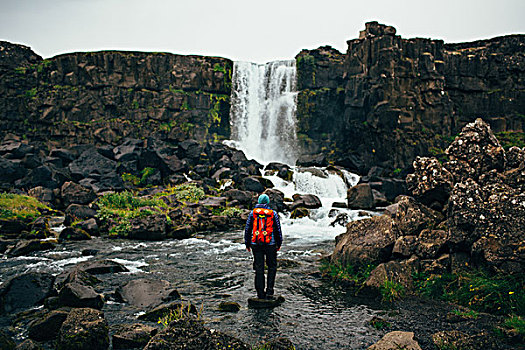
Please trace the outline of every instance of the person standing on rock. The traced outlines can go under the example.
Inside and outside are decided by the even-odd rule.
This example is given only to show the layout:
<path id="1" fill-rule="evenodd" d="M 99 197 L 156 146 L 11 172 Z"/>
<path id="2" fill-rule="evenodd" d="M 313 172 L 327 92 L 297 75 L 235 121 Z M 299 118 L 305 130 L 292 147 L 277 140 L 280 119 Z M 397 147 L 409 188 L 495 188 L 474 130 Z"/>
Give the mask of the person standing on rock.
<path id="1" fill-rule="evenodd" d="M 255 287 L 258 299 L 272 299 L 274 295 L 274 287 L 277 269 L 277 253 L 280 249 L 282 244 L 282 233 L 278 215 L 276 211 L 272 210 L 269 205 L 270 200 L 267 194 L 261 194 L 258 199 L 258 203 L 250 213 L 246 223 L 244 236 L 246 248 L 248 252 L 252 251 L 254 259 L 253 268 L 255 271 Z M 268 267 L 268 272 L 266 290 L 264 289 L 265 285 L 265 276 L 264 274 L 265 260 Z"/>

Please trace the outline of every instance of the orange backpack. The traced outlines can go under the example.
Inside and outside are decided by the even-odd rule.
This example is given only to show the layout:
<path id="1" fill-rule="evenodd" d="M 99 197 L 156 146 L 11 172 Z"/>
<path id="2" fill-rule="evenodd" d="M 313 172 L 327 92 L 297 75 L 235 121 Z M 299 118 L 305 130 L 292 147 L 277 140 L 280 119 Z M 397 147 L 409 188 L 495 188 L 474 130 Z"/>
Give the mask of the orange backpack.
<path id="1" fill-rule="evenodd" d="M 252 235 L 252 243 L 262 243 L 269 244 L 271 240 L 273 232 L 274 226 L 274 221 L 273 212 L 271 209 L 259 208 L 255 208 L 253 211 L 253 217 L 254 219 Z"/>

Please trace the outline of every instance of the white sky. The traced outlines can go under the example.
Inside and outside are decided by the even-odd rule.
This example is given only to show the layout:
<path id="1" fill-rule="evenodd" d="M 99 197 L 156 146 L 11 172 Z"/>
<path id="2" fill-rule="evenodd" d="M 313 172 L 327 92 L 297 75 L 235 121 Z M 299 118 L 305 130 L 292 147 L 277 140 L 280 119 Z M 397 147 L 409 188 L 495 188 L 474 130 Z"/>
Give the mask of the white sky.
<path id="1" fill-rule="evenodd" d="M 263 62 L 279 59 L 291 59 L 303 48 L 311 49 L 330 44 L 342 52 L 346 52 L 346 40 L 357 38 L 366 21 L 375 20 L 395 27 L 402 37 L 422 37 L 440 39 L 450 42 L 470 41 L 508 34 L 525 33 L 525 0 L 432 0 L 365 1 L 343 0 L 225 0 L 221 1 L 203 0 L 0 0 L 0 39 L 29 46 L 37 53 L 46 58 L 62 53 L 113 49 L 118 50 L 161 51 L 176 53 L 221 56 L 235 60 Z"/>

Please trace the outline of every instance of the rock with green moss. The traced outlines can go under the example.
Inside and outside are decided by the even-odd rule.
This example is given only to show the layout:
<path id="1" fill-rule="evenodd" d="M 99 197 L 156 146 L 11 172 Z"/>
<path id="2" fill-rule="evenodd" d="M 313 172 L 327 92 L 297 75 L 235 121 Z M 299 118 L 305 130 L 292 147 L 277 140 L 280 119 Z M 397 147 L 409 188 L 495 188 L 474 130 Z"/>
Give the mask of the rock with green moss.
<path id="1" fill-rule="evenodd" d="M 79 309 L 72 309 L 69 313 L 60 330 L 56 346 L 56 350 L 89 350 L 98 349 L 103 350 L 109 348 L 109 328 L 102 312 L 91 308 L 81 308 Z"/>
<path id="2" fill-rule="evenodd" d="M 111 327 L 112 334 L 112 341 L 113 349 L 127 349 L 138 348 L 142 349 L 158 331 L 156 328 L 146 325 L 138 323 L 128 325 L 117 325 Z"/>

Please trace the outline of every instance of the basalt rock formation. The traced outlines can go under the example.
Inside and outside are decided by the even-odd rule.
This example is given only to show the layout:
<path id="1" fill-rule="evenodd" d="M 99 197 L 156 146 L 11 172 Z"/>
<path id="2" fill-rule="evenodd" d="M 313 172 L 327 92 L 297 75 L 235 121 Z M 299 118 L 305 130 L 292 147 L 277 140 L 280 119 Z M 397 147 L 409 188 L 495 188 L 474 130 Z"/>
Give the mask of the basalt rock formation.
<path id="1" fill-rule="evenodd" d="M 365 175 L 371 166 L 378 165 L 391 170 L 409 168 L 416 155 L 441 156 L 447 143 L 468 123 L 479 117 L 489 123 L 495 132 L 523 133 L 525 118 L 525 35 L 512 35 L 469 43 L 447 44 L 440 40 L 418 38 L 410 39 L 400 38 L 393 27 L 369 22 L 359 39 L 349 40 L 346 55 L 330 47 L 301 51 L 296 57 L 298 72 L 298 100 L 297 113 L 299 138 L 305 151 L 313 153 L 331 150 L 331 160 Z"/>
<path id="2" fill-rule="evenodd" d="M 398 200 L 394 211 L 378 217 L 351 222 L 347 226 L 347 232 L 336 238 L 336 247 L 332 256 L 332 262 L 356 265 L 365 264 L 379 265 L 370 275 L 367 286 L 378 287 L 386 278 L 393 279 L 409 288 L 410 277 L 413 272 L 442 273 L 473 266 L 504 274 L 524 273 L 525 269 L 524 247 L 525 235 L 525 152 L 523 148 L 514 147 L 507 151 L 503 149 L 487 124 L 478 118 L 475 122 L 466 125 L 458 137 L 446 150 L 448 161 L 442 164 L 435 158 L 419 157 L 413 162 L 414 173 L 409 175 L 406 180 L 413 197 L 401 196 Z"/>
<path id="3" fill-rule="evenodd" d="M 1 41 L 0 49 L 0 138 L 9 133 L 14 133 L 34 141 L 52 142 L 58 145 L 69 146 L 81 143 L 100 144 L 115 144 L 126 137 L 144 138 L 151 137 L 178 142 L 186 139 L 217 140 L 229 137 L 229 101 L 231 89 L 232 62 L 224 58 L 196 56 L 186 56 L 163 53 L 124 52 L 114 51 L 64 54 L 44 60 L 27 47 Z"/>

